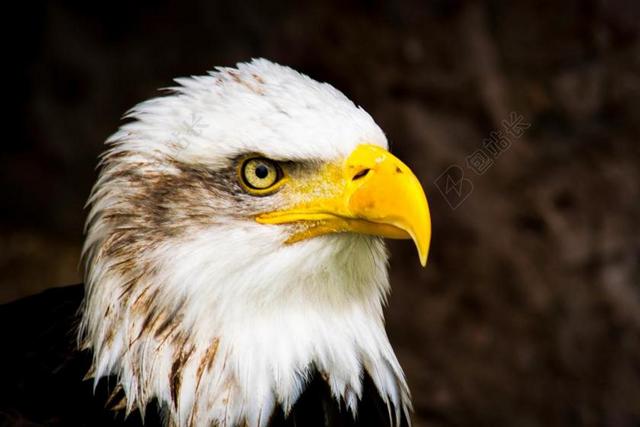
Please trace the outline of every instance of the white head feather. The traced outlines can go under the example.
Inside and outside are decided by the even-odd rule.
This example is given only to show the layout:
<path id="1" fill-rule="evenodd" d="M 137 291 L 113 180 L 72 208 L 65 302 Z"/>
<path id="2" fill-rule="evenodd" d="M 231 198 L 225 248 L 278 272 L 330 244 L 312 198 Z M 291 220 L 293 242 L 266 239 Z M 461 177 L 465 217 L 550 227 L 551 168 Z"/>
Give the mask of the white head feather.
<path id="1" fill-rule="evenodd" d="M 386 137 L 369 115 L 331 86 L 265 60 L 255 60 L 232 69 L 222 68 L 205 76 L 180 79 L 170 95 L 143 102 L 127 113 L 134 120 L 124 125 L 108 140 L 110 148 L 103 157 L 101 174 L 92 192 L 84 251 L 86 288 L 81 334 L 83 346 L 93 350 L 95 382 L 106 375 L 116 375 L 125 393 L 127 410 L 142 410 L 155 397 L 175 425 L 264 425 L 277 404 L 287 412 L 303 390 L 311 369 L 316 369 L 327 379 L 336 400 L 343 400 L 355 414 L 364 371 L 370 375 L 384 400 L 396 414 L 410 410 L 409 391 L 384 329 L 382 309 L 388 291 L 387 256 L 383 242 L 377 238 L 347 233 L 322 236 L 285 246 L 287 227 L 263 225 L 254 222 L 249 198 L 217 198 L 215 177 L 206 174 L 228 168 L 230 160 L 246 153 L 260 153 L 272 159 L 323 162 L 340 161 L 362 142 L 387 147 Z"/>

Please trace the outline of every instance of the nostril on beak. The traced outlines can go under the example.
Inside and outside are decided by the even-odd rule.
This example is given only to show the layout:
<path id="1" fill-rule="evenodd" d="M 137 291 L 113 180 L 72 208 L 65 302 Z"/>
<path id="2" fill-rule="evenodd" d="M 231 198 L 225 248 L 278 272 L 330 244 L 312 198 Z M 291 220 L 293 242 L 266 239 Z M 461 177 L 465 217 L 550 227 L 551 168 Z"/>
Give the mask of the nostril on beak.
<path id="1" fill-rule="evenodd" d="M 366 176 L 370 171 L 370 169 L 369 168 L 365 168 L 356 173 L 353 177 L 352 180 L 355 181 Z"/>

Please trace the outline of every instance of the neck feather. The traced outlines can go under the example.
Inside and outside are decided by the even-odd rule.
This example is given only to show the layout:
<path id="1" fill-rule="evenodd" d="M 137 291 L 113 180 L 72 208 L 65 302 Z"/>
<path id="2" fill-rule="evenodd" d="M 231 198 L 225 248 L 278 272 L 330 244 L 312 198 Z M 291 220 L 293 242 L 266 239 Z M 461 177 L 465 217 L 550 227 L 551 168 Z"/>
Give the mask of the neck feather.
<path id="1" fill-rule="evenodd" d="M 126 397 L 126 410 L 143 410 L 154 397 L 160 402 L 172 424 L 181 425 L 265 425 L 277 407 L 287 414 L 307 385 L 311 373 L 317 372 L 326 380 L 336 401 L 343 403 L 355 416 L 362 393 L 362 380 L 365 375 L 371 378 L 381 397 L 398 420 L 410 409 L 408 388 L 384 329 L 382 310 L 388 288 L 385 248 L 379 239 L 354 235 L 325 236 L 290 246 L 282 246 L 282 236 L 274 229 L 257 225 L 227 224 L 149 247 L 123 269 L 123 260 L 107 256 L 107 240 L 99 236 L 90 239 L 97 248 L 89 248 L 86 273 L 87 295 L 84 305 L 81 339 L 84 346 L 94 351 L 93 375 L 97 383 L 103 376 L 116 375 Z"/>

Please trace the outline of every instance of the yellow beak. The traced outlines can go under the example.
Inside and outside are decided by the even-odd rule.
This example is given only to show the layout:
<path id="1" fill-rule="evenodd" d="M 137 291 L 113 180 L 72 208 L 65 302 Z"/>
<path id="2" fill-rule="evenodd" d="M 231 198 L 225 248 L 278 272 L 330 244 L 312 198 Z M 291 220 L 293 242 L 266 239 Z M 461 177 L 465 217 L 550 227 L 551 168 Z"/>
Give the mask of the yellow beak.
<path id="1" fill-rule="evenodd" d="M 259 215 L 256 219 L 261 224 L 299 224 L 301 228 L 288 239 L 287 244 L 325 234 L 341 232 L 353 232 L 399 239 L 413 239 L 417 249 L 421 264 L 425 267 L 431 236 L 430 214 L 426 197 L 421 185 L 411 170 L 397 158 L 386 150 L 376 145 L 362 144 L 353 151 L 338 169 L 327 168 L 321 176 L 323 191 L 316 191 L 312 188 L 304 190 L 307 194 L 299 198 L 303 201 L 288 209 Z"/>

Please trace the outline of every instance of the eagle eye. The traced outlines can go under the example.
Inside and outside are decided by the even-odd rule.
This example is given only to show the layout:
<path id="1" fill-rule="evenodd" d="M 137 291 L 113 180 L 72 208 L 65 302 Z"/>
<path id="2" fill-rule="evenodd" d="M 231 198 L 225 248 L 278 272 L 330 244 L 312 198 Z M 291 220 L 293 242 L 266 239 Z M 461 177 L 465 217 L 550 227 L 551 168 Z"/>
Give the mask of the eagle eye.
<path id="1" fill-rule="evenodd" d="M 271 160 L 263 158 L 250 158 L 241 163 L 240 170 L 240 175 L 241 181 L 245 188 L 250 192 L 259 194 L 263 194 L 264 190 L 271 190 L 280 181 L 283 176 L 282 170 L 278 164 Z"/>

